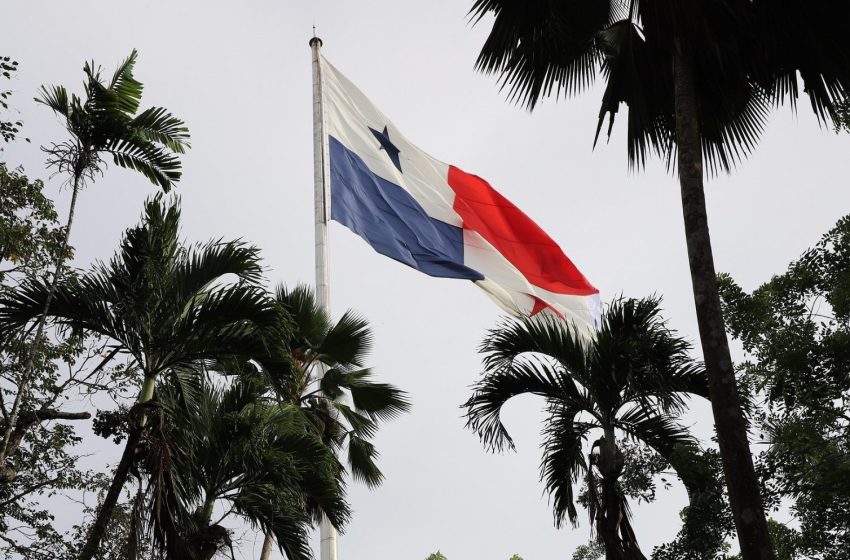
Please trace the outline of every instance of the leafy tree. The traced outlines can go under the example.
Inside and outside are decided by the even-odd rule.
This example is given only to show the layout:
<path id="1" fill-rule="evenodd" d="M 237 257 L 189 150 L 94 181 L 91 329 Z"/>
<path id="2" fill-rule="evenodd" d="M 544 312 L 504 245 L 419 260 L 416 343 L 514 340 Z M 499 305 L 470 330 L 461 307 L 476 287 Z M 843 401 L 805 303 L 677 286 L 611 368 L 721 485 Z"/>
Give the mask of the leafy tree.
<path id="1" fill-rule="evenodd" d="M 517 554 L 513 554 L 509 560 L 523 560 L 521 556 Z"/>
<path id="2" fill-rule="evenodd" d="M 223 389 L 204 383 L 197 407 L 186 407 L 179 387 L 165 387 L 159 394 L 164 413 L 157 416 L 146 436 L 147 453 L 143 466 L 148 485 L 140 484 L 137 500 L 141 514 L 147 517 L 158 549 L 169 558 L 209 559 L 231 547 L 229 532 L 222 524 L 227 518 L 237 516 L 260 530 L 270 532 L 287 558 L 305 560 L 312 558 L 307 537 L 311 519 L 308 509 L 308 500 L 318 504 L 334 525 L 341 527 L 350 514 L 342 486 L 338 479 L 339 464 L 334 455 L 320 439 L 309 431 L 299 410 L 292 405 L 281 406 L 276 399 L 266 397 L 267 385 L 260 375 L 241 374 Z M 214 521 L 214 505 L 223 503 L 224 514 Z"/>
<path id="3" fill-rule="evenodd" d="M 703 368 L 689 359 L 690 344 L 672 333 L 660 318 L 658 299 L 614 301 L 606 312 L 596 339 L 587 344 L 563 320 L 531 318 L 507 322 L 492 330 L 482 344 L 485 370 L 483 379 L 475 385 L 472 397 L 465 403 L 469 425 L 492 450 L 513 449 L 513 442 L 501 420 L 501 409 L 508 400 L 525 393 L 544 397 L 549 416 L 543 429 L 544 438 L 541 477 L 553 501 L 555 526 L 578 521 L 573 485 L 583 479 L 586 487 L 581 499 L 605 546 L 608 559 L 643 559 L 633 531 L 625 495 L 619 483 L 624 470 L 625 459 L 619 442 L 623 437 L 644 443 L 664 457 L 670 457 L 678 447 L 695 448 L 694 440 L 675 418 L 684 409 L 688 394 L 707 395 Z M 585 444 L 594 432 L 601 432 L 586 454 Z"/>
<path id="4" fill-rule="evenodd" d="M 56 294 L 48 316 L 54 324 L 105 338 L 111 344 L 111 355 L 125 354 L 140 372 L 137 403 L 129 412 L 127 444 L 79 559 L 90 560 L 97 550 L 124 483 L 139 455 L 143 429 L 147 424 L 157 382 L 163 376 L 175 381 L 189 403 L 198 395 L 198 362 L 226 358 L 256 359 L 270 375 L 286 378 L 291 374 L 290 356 L 278 352 L 280 341 L 289 339 L 284 313 L 260 286 L 262 270 L 257 249 L 238 242 L 212 241 L 203 245 L 184 246 L 178 238 L 180 211 L 178 203 L 165 204 L 159 195 L 146 203 L 143 223 L 127 230 L 118 252 L 109 263 L 99 263 L 76 281 L 63 281 L 54 287 L 44 280 L 30 280 L 0 299 L 0 339 L 10 339 L 38 320 L 51 293 Z"/>
<path id="5" fill-rule="evenodd" d="M 603 544 L 597 540 L 593 540 L 587 544 L 578 546 L 571 558 L 571 560 L 599 560 L 605 557 L 605 549 Z"/>
<path id="6" fill-rule="evenodd" d="M 438 550 L 438 551 L 429 555 L 425 560 L 447 560 L 446 556 L 443 554 Z"/>
<path id="7" fill-rule="evenodd" d="M 722 479 L 722 463 L 718 451 L 710 450 L 695 453 L 685 448 L 678 448 L 669 457 L 669 465 L 660 467 L 666 469 L 672 467 L 682 480 L 688 492 L 689 504 L 680 513 L 684 524 L 674 540 L 656 547 L 652 554 L 652 560 L 714 560 L 722 557 L 730 549 L 726 539 L 733 533 L 734 527 Z"/>
<path id="8" fill-rule="evenodd" d="M 609 135 L 622 102 L 628 106 L 627 138 L 629 162 L 640 167 L 653 152 L 678 168 L 687 246 L 695 303 L 717 433 L 738 534 L 745 560 L 774 559 L 748 441 L 746 423 L 738 393 L 720 306 L 704 196 L 704 165 L 711 171 L 726 170 L 754 150 L 771 107 L 789 98 L 794 106 L 800 94 L 798 73 L 817 117 L 823 121 L 836 120 L 837 107 L 850 88 L 850 4 L 842 0 L 699 0 L 692 3 L 630 0 L 515 3 L 504 0 L 475 0 L 470 11 L 474 20 L 496 16 L 477 62 L 479 70 L 500 75 L 512 98 L 532 108 L 543 96 L 582 93 L 600 73 L 605 82 L 596 135 L 597 139 L 607 116 Z"/>
<path id="9" fill-rule="evenodd" d="M 44 343 L 44 327 L 55 291 L 63 275 L 78 195 L 81 188 L 103 170 L 102 156 L 108 154 L 118 166 L 136 170 L 167 191 L 180 179 L 180 161 L 176 154 L 183 153 L 188 146 L 188 132 L 183 122 L 169 114 L 165 109 L 155 107 L 139 112 L 143 86 L 132 75 L 137 55 L 135 50 L 119 67 L 108 84 L 103 81 L 100 68 L 88 63 L 83 67 L 86 78 L 84 100 L 60 86 L 42 87 L 38 101 L 51 109 L 64 120 L 70 139 L 43 149 L 48 155 L 48 164 L 67 176 L 72 189 L 70 207 L 60 248 L 55 257 L 53 274 L 48 284 L 47 296 L 35 323 L 32 347 L 23 369 L 23 375 L 6 423 L 0 454 L 0 481 L 11 479 L 15 474 L 6 471 L 6 461 L 22 404 L 27 400 L 30 381 L 34 374 L 35 358 Z"/>
<path id="10" fill-rule="evenodd" d="M 53 202 L 43 194 L 44 184 L 38 180 L 30 180 L 21 169 L 9 170 L 5 162 L 0 162 L 0 231 L 0 283 L 8 289 L 21 279 L 30 276 L 47 274 L 48 268 L 61 252 L 64 237 Z M 65 258 L 72 249 L 67 246 Z"/>
<path id="11" fill-rule="evenodd" d="M 800 523 L 799 548 L 804 556 L 836 560 L 850 558 L 850 215 L 841 219 L 815 246 L 789 265 L 788 270 L 747 294 L 729 275 L 720 275 L 721 294 L 729 331 L 743 343 L 748 358 L 739 366 L 764 398 L 765 411 L 756 419 L 770 446 L 760 457 L 759 466 L 775 501 L 784 496 L 793 501 L 793 511 Z"/>
<path id="12" fill-rule="evenodd" d="M 124 385 L 135 375 L 134 371 L 122 366 L 106 368 L 96 366 L 102 360 L 103 344 L 95 339 L 87 339 L 74 333 L 66 333 L 43 343 L 35 356 L 29 398 L 23 405 L 11 439 L 6 473 L 20 473 L 0 485 L 0 558 L 50 559 L 69 556 L 71 550 L 65 537 L 54 526 L 54 512 L 58 508 L 71 508 L 79 492 L 95 492 L 99 487 L 104 477 L 96 473 L 78 470 L 75 447 L 80 440 L 70 422 L 90 418 L 89 412 L 66 409 L 95 391 L 119 398 Z M 29 280 L 49 277 L 49 268 L 62 248 L 63 234 L 53 204 L 43 193 L 43 183 L 29 180 L 20 169 L 10 171 L 0 162 L 0 297 L 12 294 L 21 283 Z M 33 348 L 32 335 L 10 341 L 0 348 L 0 430 L 6 430 L 13 397 L 19 390 L 26 361 Z M 50 505 L 45 504 L 45 497 L 51 497 Z"/>

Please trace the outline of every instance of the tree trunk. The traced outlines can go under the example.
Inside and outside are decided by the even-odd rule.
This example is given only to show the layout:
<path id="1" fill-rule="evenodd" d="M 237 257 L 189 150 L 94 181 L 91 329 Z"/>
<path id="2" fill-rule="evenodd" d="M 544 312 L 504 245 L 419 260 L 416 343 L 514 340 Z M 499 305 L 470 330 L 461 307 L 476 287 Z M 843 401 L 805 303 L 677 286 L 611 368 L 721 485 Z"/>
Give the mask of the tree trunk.
<path id="1" fill-rule="evenodd" d="M 135 451 L 141 440 L 142 432 L 146 423 L 146 417 L 143 412 L 137 420 L 132 417 L 133 412 L 131 409 L 130 428 L 127 443 L 106 496 L 97 513 L 95 521 L 87 536 L 86 542 L 81 551 L 78 560 L 91 560 L 98 549 L 123 487 L 126 482 L 130 469 L 134 461 Z M 143 403 L 150 401 L 153 397 L 157 377 L 153 375 L 146 375 L 140 395 L 137 401 Z"/>
<path id="2" fill-rule="evenodd" d="M 6 462 L 10 449 L 10 444 L 17 421 L 21 405 L 27 393 L 29 383 L 34 371 L 34 355 L 37 355 L 43 342 L 45 323 L 62 271 L 69 244 L 69 240 L 74 220 L 76 203 L 79 192 L 81 178 L 78 174 L 74 176 L 71 202 L 65 229 L 65 235 L 59 252 L 56 257 L 54 265 L 54 271 L 42 312 L 37 322 L 32 348 L 28 354 L 20 384 L 10 413 L 8 424 L 4 432 L 2 447 L 0 451 L 0 480 L 8 482 L 14 479 L 14 475 L 10 476 L 6 475 Z"/>
<path id="3" fill-rule="evenodd" d="M 673 63 L 674 67 L 674 89 L 678 164 L 687 247 L 700 337 L 708 380 L 710 396 L 726 481 L 743 560 L 775 560 L 748 441 L 746 422 L 739 397 L 721 309 L 708 227 L 704 193 L 702 152 L 696 102 L 695 79 L 690 54 L 684 50 L 682 42 L 677 40 Z"/>
<path id="4" fill-rule="evenodd" d="M 602 477 L 602 514 L 604 515 L 599 531 L 606 549 L 606 560 L 622 560 L 626 558 L 624 544 L 619 535 L 619 527 L 622 513 L 621 501 L 617 491 L 617 482 L 623 468 L 623 458 L 617 447 L 613 425 L 605 425 L 604 430 L 604 437 L 599 440 L 599 455 L 597 461 L 597 467 Z"/>
<path id="5" fill-rule="evenodd" d="M 94 522 L 88 533 L 86 541 L 78 556 L 78 560 L 91 560 L 96 553 L 103 538 L 114 509 L 123 487 L 128 477 L 130 469 L 133 463 L 136 449 L 140 441 L 142 428 L 138 427 L 130 430 L 123 454 L 114 475 L 106 496 L 99 508 Z"/>
<path id="6" fill-rule="evenodd" d="M 618 525 L 620 510 L 616 489 L 616 478 L 609 476 L 603 476 L 602 485 L 602 501 L 604 505 L 604 517 L 600 531 L 606 551 L 606 560 L 623 560 L 624 556 L 621 542 L 618 535 Z"/>
<path id="7" fill-rule="evenodd" d="M 273 540 L 272 534 L 269 532 L 265 534 L 263 546 L 261 552 L 260 560 L 270 560 L 272 550 L 274 541 Z"/>

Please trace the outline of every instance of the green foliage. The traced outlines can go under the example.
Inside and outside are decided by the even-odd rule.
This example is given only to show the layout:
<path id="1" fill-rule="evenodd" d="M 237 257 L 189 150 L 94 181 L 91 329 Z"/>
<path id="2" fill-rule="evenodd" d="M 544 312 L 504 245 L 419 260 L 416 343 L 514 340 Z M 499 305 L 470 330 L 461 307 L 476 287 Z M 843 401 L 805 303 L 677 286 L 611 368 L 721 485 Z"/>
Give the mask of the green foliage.
<path id="1" fill-rule="evenodd" d="M 48 266 L 53 263 L 62 246 L 63 232 L 57 221 L 57 215 L 52 201 L 43 194 L 44 184 L 38 180 L 32 181 L 19 169 L 9 170 L 4 162 L 0 162 L 0 284 L 7 288 L 24 278 L 46 274 Z"/>
<path id="2" fill-rule="evenodd" d="M 286 558 L 308 560 L 311 556 L 308 540 L 310 521 L 308 502 L 316 503 L 335 526 L 342 528 L 350 513 L 339 477 L 340 465 L 332 453 L 317 436 L 311 433 L 298 409 L 291 405 L 280 405 L 276 399 L 266 396 L 268 387 L 260 375 L 241 374 L 221 389 L 205 381 L 196 406 L 186 403 L 177 384 L 165 385 L 159 393 L 162 414 L 155 414 L 151 427 L 146 432 L 138 498 L 142 520 L 137 527 L 149 526 L 158 549 L 171 551 L 181 550 L 187 558 L 200 557 L 202 550 L 226 552 L 230 544 L 229 531 L 221 524 L 229 517 L 239 517 L 256 529 L 272 534 Z M 216 520 L 211 516 L 216 503 L 226 512 Z"/>
<path id="3" fill-rule="evenodd" d="M 409 410 L 410 404 L 405 393 L 392 385 L 373 381 L 373 371 L 364 367 L 371 346 L 372 334 L 366 320 L 348 310 L 335 324 L 323 309 L 318 306 L 311 290 L 303 285 L 290 290 L 280 285 L 276 294 L 277 302 L 293 317 L 294 329 L 287 343 L 296 364 L 296 380 L 287 392 L 289 401 L 300 408 L 313 428 L 328 445 L 340 452 L 347 451 L 347 461 L 353 478 L 374 488 L 383 481 L 383 474 L 377 465 L 378 452 L 371 442 L 382 422 L 390 420 Z"/>
<path id="4" fill-rule="evenodd" d="M 22 125 L 22 121 L 8 121 L 0 120 L 0 136 L 6 144 L 16 139 Z M 18 63 L 7 56 L 0 56 L 0 78 L 5 79 L 11 79 L 12 75 L 18 70 Z M 12 92 L 8 90 L 0 90 L 0 108 L 4 111 L 9 110 L 9 102 Z"/>
<path id="5" fill-rule="evenodd" d="M 103 171 L 102 155 L 111 156 L 115 165 L 138 171 L 166 192 L 181 178 L 181 165 L 179 157 L 188 147 L 188 130 L 183 122 L 162 108 L 152 107 L 139 112 L 143 86 L 133 75 L 137 53 L 134 49 L 129 57 L 121 64 L 107 83 L 102 76 L 102 70 L 93 63 L 85 63 L 84 70 L 86 77 L 84 98 L 71 94 L 62 86 L 42 86 L 37 101 L 47 106 L 62 118 L 71 139 L 42 149 L 48 154 L 48 165 L 71 176 L 76 187 L 78 180 L 92 179 Z"/>
<path id="6" fill-rule="evenodd" d="M 794 539 L 803 555 L 834 560 L 850 559 L 850 366 L 850 217 L 845 217 L 810 250 L 789 266 L 787 270 L 748 294 L 727 275 L 720 275 L 721 295 L 729 331 L 743 343 L 748 359 L 739 367 L 764 398 L 765 410 L 756 418 L 760 431 L 771 445 L 759 458 L 758 467 L 767 485 L 769 498 L 777 501 L 783 497 L 792 500 L 794 513 L 800 523 L 800 537 Z"/>
<path id="7" fill-rule="evenodd" d="M 580 545 L 573 553 L 570 560 L 599 560 L 605 558 L 605 549 L 603 544 L 596 540 L 594 540 L 584 545 Z"/>
<path id="8" fill-rule="evenodd" d="M 485 371 L 465 405 L 469 426 L 491 450 L 513 449 L 513 442 L 500 417 L 505 402 L 523 393 L 544 397 L 549 417 L 543 429 L 543 455 L 540 475 L 553 502 L 555 524 L 560 527 L 566 520 L 577 523 L 576 500 L 585 506 L 600 535 L 607 526 L 611 540 L 609 554 L 623 554 L 629 549 L 638 558 L 621 479 L 626 461 L 632 457 L 639 463 L 626 473 L 626 491 L 639 498 L 642 492 L 655 493 L 638 476 L 639 465 L 653 461 L 651 453 L 625 456 L 616 437 L 638 442 L 666 459 L 679 447 L 696 448 L 695 441 L 677 419 L 691 394 L 706 396 L 707 390 L 703 369 L 689 358 L 690 344 L 670 331 L 660 316 L 659 301 L 653 298 L 641 300 L 617 300 L 608 307 L 596 337 L 588 343 L 565 322 L 550 318 L 530 318 L 506 322 L 490 332 L 482 345 Z M 581 480 L 586 484 L 577 500 L 574 487 Z M 622 528 L 623 542 L 615 546 L 612 539 L 619 539 L 617 525 Z M 612 508 L 619 512 L 615 521 L 606 521 Z M 593 432 L 605 434 L 594 441 L 590 438 Z"/>
<path id="9" fill-rule="evenodd" d="M 429 555 L 425 560 L 447 560 L 446 556 L 444 555 L 438 550 L 438 551 Z"/>
<path id="10" fill-rule="evenodd" d="M 619 486 L 624 495 L 638 502 L 652 502 L 656 499 L 657 485 L 656 480 L 660 480 L 665 490 L 671 487 L 670 481 L 661 474 L 671 477 L 665 471 L 670 469 L 669 462 L 651 448 L 637 442 L 626 440 L 618 444 L 625 459 L 623 471 L 619 480 Z"/>
<path id="11" fill-rule="evenodd" d="M 733 534 L 734 528 L 733 520 L 725 492 L 721 459 L 717 451 L 711 450 L 696 452 L 690 448 L 678 447 L 669 457 L 670 465 L 682 480 L 688 492 L 689 504 L 681 512 L 683 526 L 673 541 L 656 547 L 652 554 L 652 560 L 711 560 L 721 557 L 728 549 L 727 538 Z"/>
<path id="12" fill-rule="evenodd" d="M 257 359 L 271 371 L 283 375 L 291 369 L 290 357 L 274 351 L 273 341 L 289 336 L 286 319 L 277 305 L 260 286 L 262 271 L 257 248 L 237 242 L 214 241 L 188 247 L 178 240 L 180 210 L 178 202 L 166 203 L 160 196 L 147 201 L 143 223 L 127 230 L 119 250 L 109 263 L 100 263 L 74 281 L 62 281 L 57 288 L 48 316 L 58 327 L 77 330 L 108 339 L 117 352 L 129 355 L 149 379 L 164 373 L 173 377 L 191 398 L 196 361 L 237 356 Z M 0 299 L 0 335 L 8 337 L 21 332 L 41 314 L 49 289 L 44 281 L 32 279 L 21 284 L 15 292 Z M 237 282 L 220 282 L 231 274 Z"/>
<path id="13" fill-rule="evenodd" d="M 78 277 L 64 276 L 58 286 L 48 317 L 60 332 L 80 333 L 106 341 L 109 351 L 97 356 L 103 364 L 124 356 L 132 366 L 121 370 L 125 375 L 120 386 L 124 397 L 135 398 L 144 378 L 150 386 L 163 376 L 180 389 L 183 398 L 189 405 L 200 396 L 200 379 L 207 367 L 222 359 L 253 359 L 279 378 L 291 373 L 291 359 L 278 342 L 288 338 L 286 315 L 260 285 L 262 269 L 256 248 L 239 243 L 216 240 L 206 244 L 184 246 L 179 237 L 180 208 L 176 202 L 167 204 L 158 196 L 146 204 L 143 223 L 127 230 L 118 252 L 109 263 L 99 263 Z M 0 334 L 4 341 L 16 340 L 41 313 L 49 292 L 48 284 L 40 278 L 27 278 L 13 290 L 0 296 Z M 91 391 L 102 391 L 104 387 L 94 372 L 99 366 L 80 377 Z M 143 417 L 152 411 L 145 409 L 133 411 Z M 114 437 L 116 430 L 103 428 L 103 433 Z"/>
<path id="14" fill-rule="evenodd" d="M 513 554 L 509 560 L 523 560 L 523 559 L 520 555 L 516 554 Z"/>
<path id="15" fill-rule="evenodd" d="M 104 475 L 78 469 L 78 445 L 82 442 L 69 421 L 87 420 L 89 413 L 72 410 L 82 405 L 81 401 L 96 392 L 115 398 L 124 397 L 123 387 L 132 383 L 137 371 L 120 364 L 107 368 L 97 366 L 103 359 L 104 345 L 96 339 L 86 339 L 72 332 L 65 332 L 36 348 L 31 335 L 12 336 L 0 348 L 0 409 L 3 414 L 0 429 L 5 429 L 15 392 L 20 386 L 27 359 L 34 351 L 30 394 L 21 410 L 18 423 L 13 431 L 8 464 L 17 476 L 0 484 L 0 558 L 58 559 L 72 550 L 68 537 L 55 529 L 55 512 L 58 506 L 71 511 L 80 492 L 98 492 Z M 10 171 L 0 162 L 0 297 L 11 297 L 22 283 L 44 280 L 62 247 L 63 234 L 52 201 L 43 194 L 43 184 L 39 181 L 31 181 L 19 170 Z M 71 258 L 68 250 L 63 258 Z"/>

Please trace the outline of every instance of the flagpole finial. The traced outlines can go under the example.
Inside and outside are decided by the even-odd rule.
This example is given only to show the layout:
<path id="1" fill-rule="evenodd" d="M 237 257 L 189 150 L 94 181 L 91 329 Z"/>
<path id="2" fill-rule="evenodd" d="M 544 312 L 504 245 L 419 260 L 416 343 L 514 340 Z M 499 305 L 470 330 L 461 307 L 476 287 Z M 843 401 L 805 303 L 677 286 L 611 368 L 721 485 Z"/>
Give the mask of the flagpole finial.
<path id="1" fill-rule="evenodd" d="M 310 39 L 309 44 L 312 48 L 316 43 L 320 48 L 323 44 L 322 40 L 318 37 L 316 35 L 316 26 L 314 25 L 312 26 L 313 30 L 313 37 Z"/>

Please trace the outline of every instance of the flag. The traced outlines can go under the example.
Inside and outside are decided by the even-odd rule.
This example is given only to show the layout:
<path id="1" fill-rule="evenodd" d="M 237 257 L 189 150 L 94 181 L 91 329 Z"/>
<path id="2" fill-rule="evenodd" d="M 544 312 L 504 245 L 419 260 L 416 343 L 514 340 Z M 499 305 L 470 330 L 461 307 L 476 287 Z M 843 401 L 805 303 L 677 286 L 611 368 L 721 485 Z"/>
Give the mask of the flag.
<path id="1" fill-rule="evenodd" d="M 506 311 L 516 316 L 532 316 L 545 311 L 568 320 L 587 334 L 593 333 L 601 315 L 599 293 L 549 236 L 526 215 L 481 178 L 433 158 L 409 142 L 357 87 L 322 57 L 321 62 L 323 103 L 329 156 L 331 217 L 363 238 L 374 250 L 431 276 L 469 280 L 482 289 Z"/>

